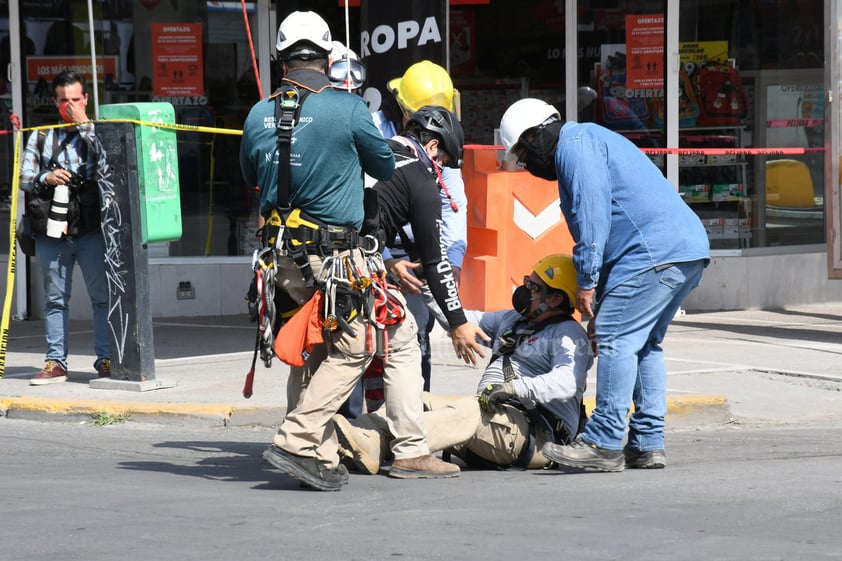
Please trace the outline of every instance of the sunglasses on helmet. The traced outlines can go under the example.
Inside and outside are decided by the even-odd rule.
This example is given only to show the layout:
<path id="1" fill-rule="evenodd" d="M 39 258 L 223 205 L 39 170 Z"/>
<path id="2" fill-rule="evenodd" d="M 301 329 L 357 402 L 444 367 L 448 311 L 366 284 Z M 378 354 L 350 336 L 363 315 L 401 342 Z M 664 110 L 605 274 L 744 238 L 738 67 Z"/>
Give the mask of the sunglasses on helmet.
<path id="1" fill-rule="evenodd" d="M 332 63 L 328 70 L 328 78 L 335 86 L 346 87 L 350 84 L 351 89 L 356 89 L 362 87 L 366 78 L 366 67 L 362 62 L 355 60 L 340 59 Z"/>

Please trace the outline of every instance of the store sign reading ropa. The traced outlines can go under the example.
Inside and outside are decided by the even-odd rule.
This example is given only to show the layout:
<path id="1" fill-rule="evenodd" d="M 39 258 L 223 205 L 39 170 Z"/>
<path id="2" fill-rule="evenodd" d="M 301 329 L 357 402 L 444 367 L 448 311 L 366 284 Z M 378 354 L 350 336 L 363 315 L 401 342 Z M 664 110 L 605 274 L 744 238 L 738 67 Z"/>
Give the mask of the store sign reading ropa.
<path id="1" fill-rule="evenodd" d="M 93 80 L 93 70 L 90 57 L 78 56 L 30 56 L 26 58 L 27 66 L 27 81 L 36 82 L 42 78 L 48 82 L 52 81 L 58 74 L 64 71 L 73 71 L 79 73 L 88 81 Z M 113 78 L 118 76 L 117 72 L 118 56 L 98 56 L 97 60 L 96 73 L 100 81 L 110 74 Z"/>

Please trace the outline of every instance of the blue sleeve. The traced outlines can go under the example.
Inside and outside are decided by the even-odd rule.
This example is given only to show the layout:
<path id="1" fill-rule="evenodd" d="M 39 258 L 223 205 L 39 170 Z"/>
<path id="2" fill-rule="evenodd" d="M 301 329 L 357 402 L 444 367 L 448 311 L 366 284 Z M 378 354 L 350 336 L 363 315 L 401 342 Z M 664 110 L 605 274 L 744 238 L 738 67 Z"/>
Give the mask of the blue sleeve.
<path id="1" fill-rule="evenodd" d="M 574 241 L 573 257 L 579 287 L 585 289 L 594 288 L 598 284 L 604 250 L 611 226 L 612 199 L 611 180 L 608 173 L 607 154 L 604 145 L 597 143 L 586 137 L 577 136 L 559 145 L 556 155 L 556 168 L 563 171 L 558 180 L 561 211 L 564 215 Z"/>
<path id="2" fill-rule="evenodd" d="M 442 168 L 442 179 L 446 186 L 450 197 L 445 194 L 445 190 L 441 188 L 443 226 L 441 234 L 443 243 L 447 248 L 447 257 L 453 267 L 462 268 L 464 257 L 467 247 L 467 201 L 461 170 L 452 168 Z M 458 211 L 454 212 L 451 205 L 451 200 L 456 203 Z"/>
<path id="3" fill-rule="evenodd" d="M 364 102 L 361 100 L 355 105 L 352 117 L 352 128 L 355 142 L 363 165 L 364 172 L 377 180 L 387 180 L 393 175 L 395 164 L 394 155 L 389 145 L 375 125 L 373 120 Z"/>
<path id="4" fill-rule="evenodd" d="M 474 316 L 468 315 L 467 311 L 465 315 L 471 319 L 468 319 L 476 324 L 492 339 L 488 346 L 493 345 L 494 341 L 501 333 L 507 315 L 510 310 L 501 310 L 492 312 L 471 312 L 478 315 Z"/>
<path id="5" fill-rule="evenodd" d="M 27 192 L 33 192 L 37 181 L 41 172 L 41 154 L 39 154 L 37 144 L 37 138 L 41 131 L 35 131 L 30 134 L 21 159 L 19 177 L 19 188 Z M 45 151 L 49 148 L 45 142 Z"/>
<path id="6" fill-rule="evenodd" d="M 371 114 L 373 121 L 384 138 L 389 139 L 397 135 L 397 130 L 393 123 L 387 119 L 382 111 L 378 111 Z"/>

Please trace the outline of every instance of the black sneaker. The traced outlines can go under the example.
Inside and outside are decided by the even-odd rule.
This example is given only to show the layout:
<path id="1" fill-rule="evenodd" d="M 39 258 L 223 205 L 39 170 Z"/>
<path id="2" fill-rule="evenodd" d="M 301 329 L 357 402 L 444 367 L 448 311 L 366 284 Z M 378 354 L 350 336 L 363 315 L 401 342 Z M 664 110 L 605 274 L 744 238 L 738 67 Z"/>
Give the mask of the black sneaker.
<path id="1" fill-rule="evenodd" d="M 626 464 L 624 455 L 622 450 L 609 450 L 600 448 L 583 440 L 581 437 L 577 437 L 570 445 L 560 445 L 549 442 L 545 444 L 542 450 L 543 455 L 548 459 L 559 464 L 559 469 L 566 471 L 612 472 L 619 472 L 624 470 Z"/>
<path id="2" fill-rule="evenodd" d="M 663 449 L 648 451 L 641 451 L 631 447 L 627 446 L 624 448 L 625 462 L 626 467 L 640 469 L 664 469 L 666 464 L 665 453 Z"/>
<path id="3" fill-rule="evenodd" d="M 347 470 L 342 471 L 325 468 L 316 458 L 304 457 L 290 453 L 273 444 L 264 452 L 263 457 L 269 464 L 308 485 L 316 489 L 324 491 L 338 491 L 348 480 Z"/>

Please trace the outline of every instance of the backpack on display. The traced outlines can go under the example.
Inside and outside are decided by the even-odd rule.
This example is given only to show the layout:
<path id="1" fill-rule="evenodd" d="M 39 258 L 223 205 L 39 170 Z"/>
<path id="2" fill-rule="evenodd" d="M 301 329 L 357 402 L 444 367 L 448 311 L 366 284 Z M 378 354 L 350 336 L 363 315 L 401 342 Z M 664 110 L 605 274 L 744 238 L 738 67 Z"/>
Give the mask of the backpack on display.
<path id="1" fill-rule="evenodd" d="M 636 97 L 627 97 L 625 56 L 623 52 L 615 55 L 609 56 L 606 67 L 599 77 L 597 86 L 599 95 L 598 110 L 600 121 L 607 127 L 613 129 L 638 129 L 647 127 L 649 119 L 649 112 L 646 101 L 642 98 Z"/>
<path id="2" fill-rule="evenodd" d="M 700 126 L 723 126 L 738 125 L 747 116 L 748 98 L 738 71 L 732 65 L 713 62 L 706 62 L 697 70 L 694 82 L 700 110 L 696 123 Z"/>

